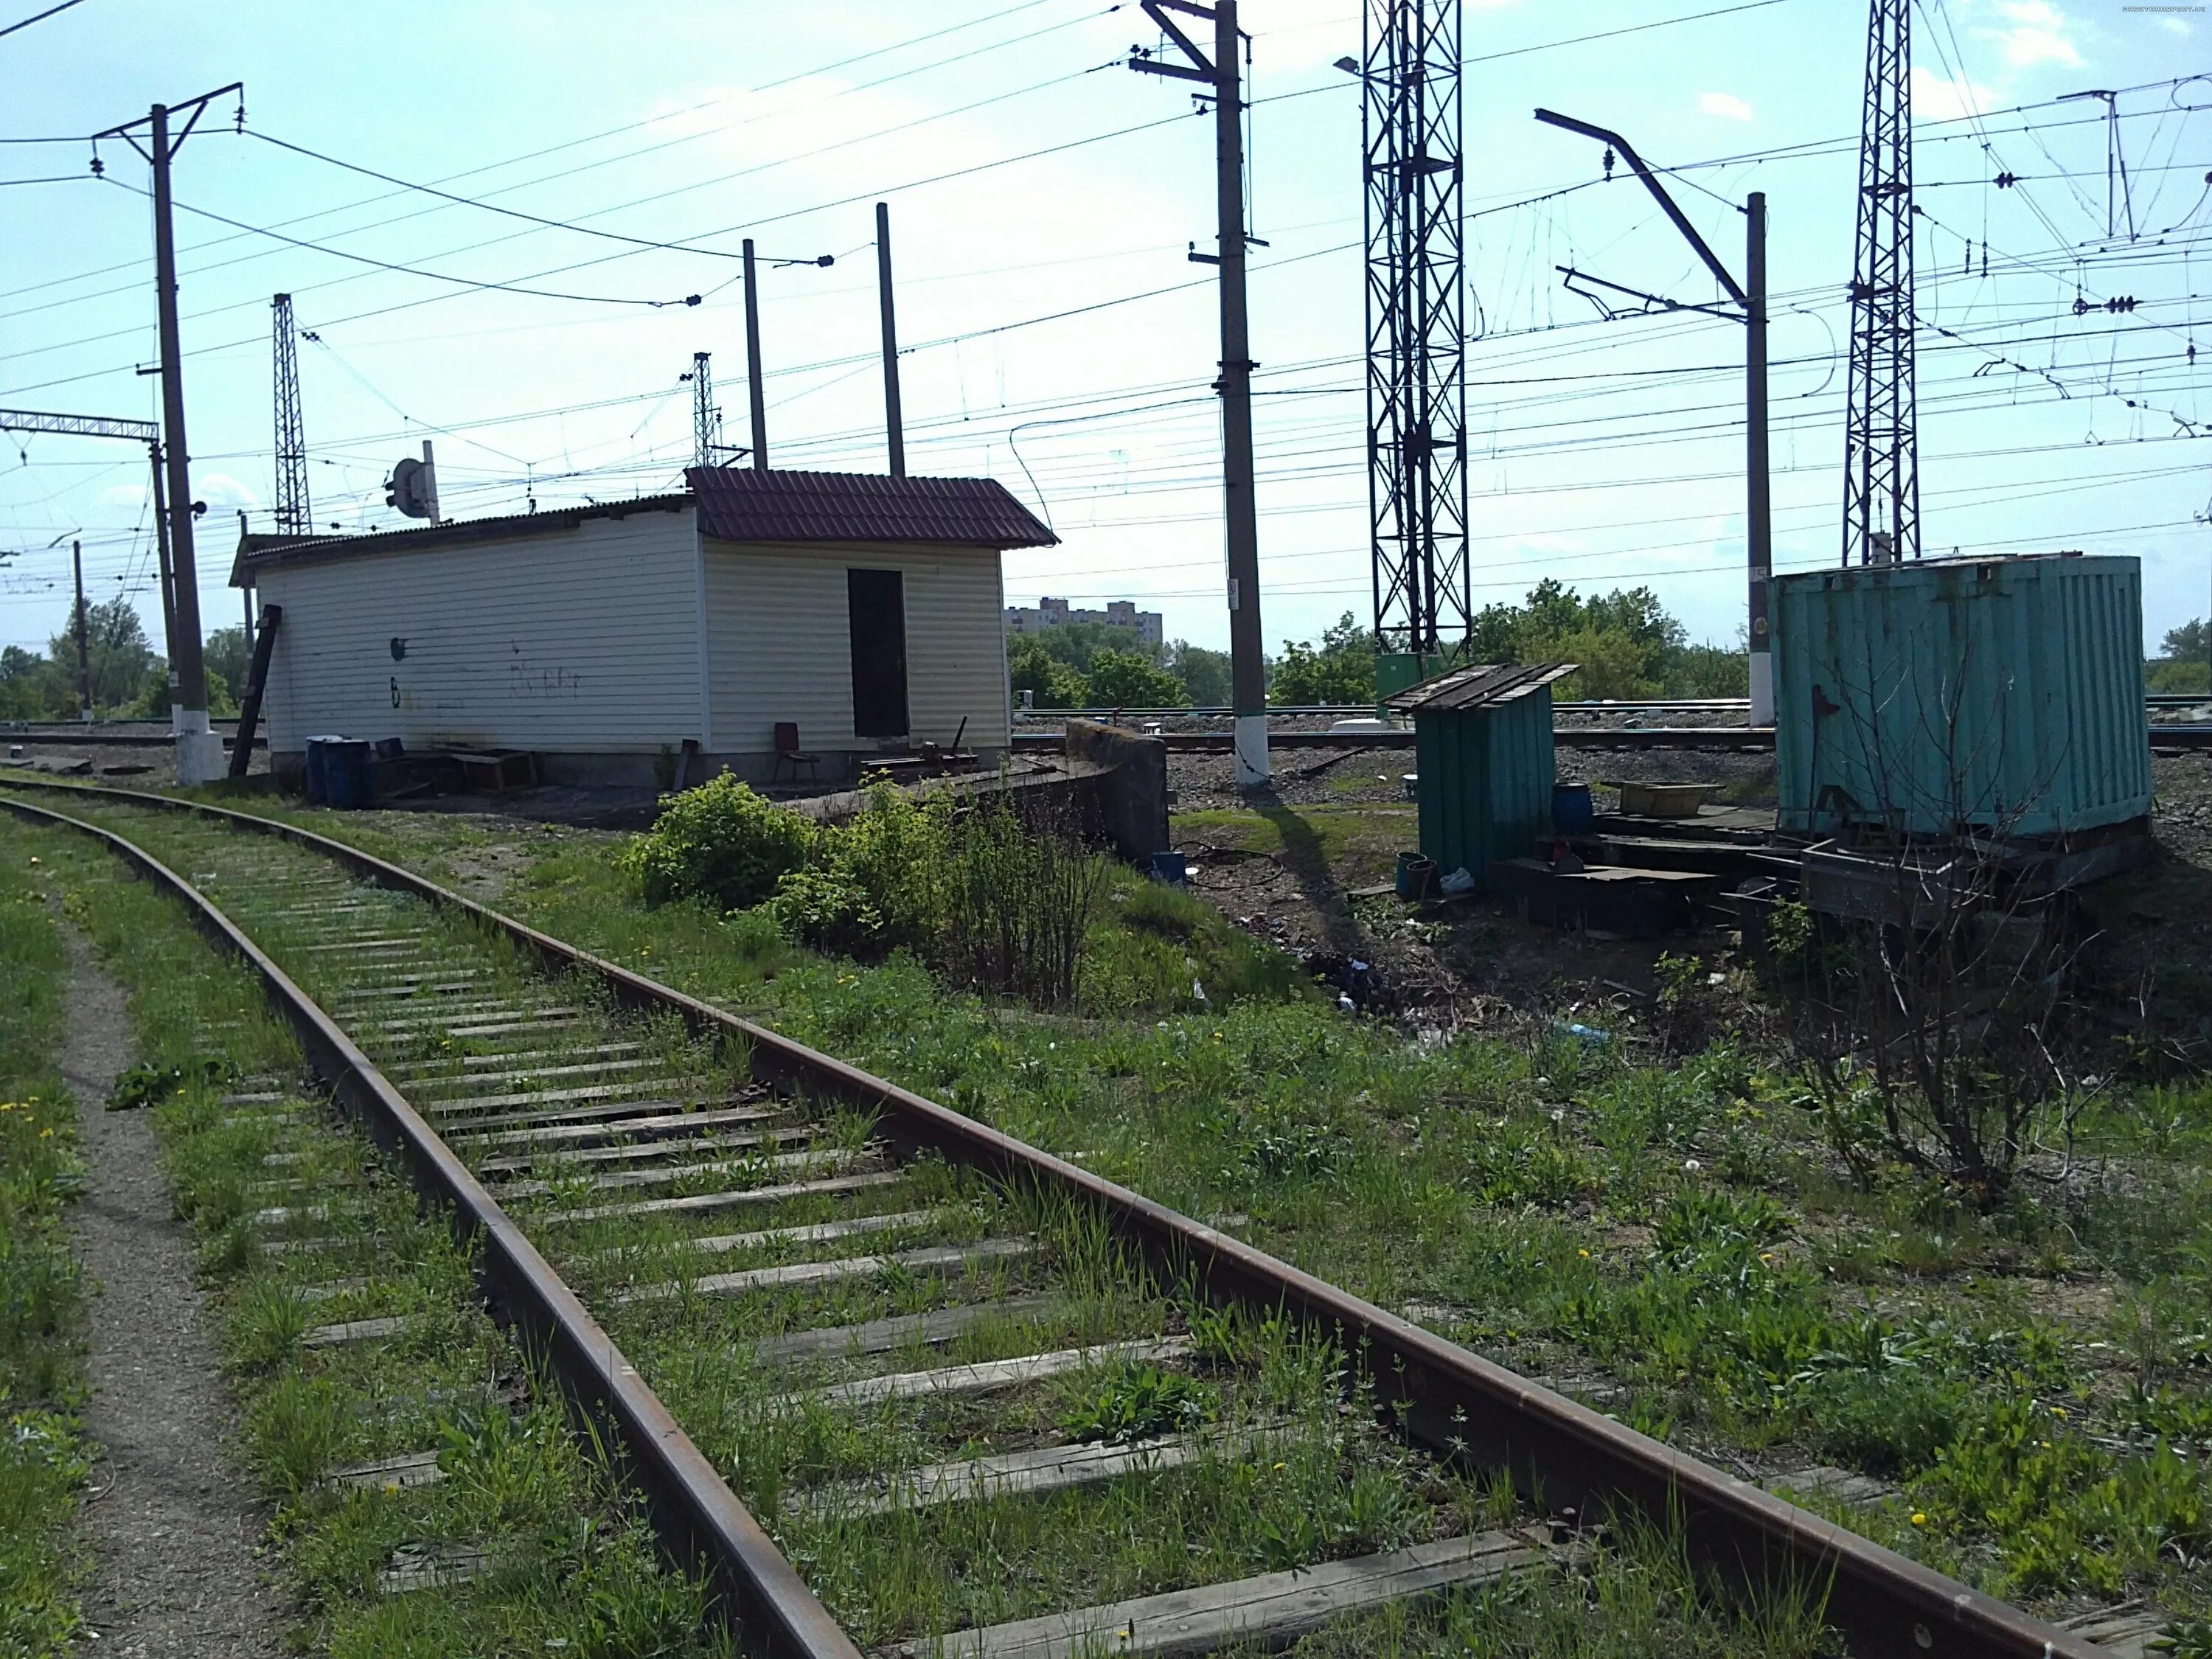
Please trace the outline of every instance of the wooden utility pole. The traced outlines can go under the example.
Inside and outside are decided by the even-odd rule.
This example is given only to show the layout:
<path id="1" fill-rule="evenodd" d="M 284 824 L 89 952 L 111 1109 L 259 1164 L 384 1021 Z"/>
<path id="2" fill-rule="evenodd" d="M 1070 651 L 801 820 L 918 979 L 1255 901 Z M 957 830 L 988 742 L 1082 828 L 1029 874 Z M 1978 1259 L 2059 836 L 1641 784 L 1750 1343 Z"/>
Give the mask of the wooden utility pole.
<path id="1" fill-rule="evenodd" d="M 1221 347 L 1220 378 L 1215 385 L 1223 405 L 1224 513 L 1237 781 L 1246 790 L 1262 787 L 1270 780 L 1264 649 L 1261 611 L 1250 385 L 1251 373 L 1247 303 L 1243 204 L 1243 97 L 1237 0 L 1218 0 L 1211 8 L 1185 0 L 1143 0 L 1143 9 L 1182 53 L 1183 64 L 1138 54 L 1128 61 L 1133 70 L 1202 82 L 1212 88 L 1216 132 L 1218 254 L 1191 254 L 1193 261 L 1218 265 Z M 1214 27 L 1212 58 L 1171 19 L 1170 12 L 1212 21 Z"/>
<path id="2" fill-rule="evenodd" d="M 187 784 L 211 781 L 223 774 L 224 758 L 221 741 L 209 726 L 193 531 L 194 527 L 184 401 L 171 181 L 172 159 L 215 99 L 235 93 L 242 94 L 238 120 L 243 125 L 242 84 L 232 83 L 176 106 L 185 119 L 172 138 L 169 106 L 155 104 L 143 122 L 130 122 L 95 137 L 124 138 L 152 166 L 159 337 L 173 617 L 171 636 L 172 724 L 179 782 Z M 146 142 L 137 136 L 143 124 Z"/>
<path id="3" fill-rule="evenodd" d="M 72 540 L 72 549 L 75 593 L 74 628 L 78 659 L 81 700 L 81 719 L 88 722 L 94 717 L 89 665 L 87 609 L 84 593 L 80 541 Z"/>

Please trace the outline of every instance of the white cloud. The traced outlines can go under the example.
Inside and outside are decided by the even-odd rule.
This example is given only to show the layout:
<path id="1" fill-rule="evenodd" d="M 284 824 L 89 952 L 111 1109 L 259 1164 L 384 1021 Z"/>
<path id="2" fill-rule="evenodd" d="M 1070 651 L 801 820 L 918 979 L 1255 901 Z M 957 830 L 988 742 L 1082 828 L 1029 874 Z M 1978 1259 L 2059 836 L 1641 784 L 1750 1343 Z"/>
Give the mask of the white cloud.
<path id="1" fill-rule="evenodd" d="M 2160 16 L 2154 20 L 2157 26 L 2177 36 L 2186 37 L 2191 33 L 2191 25 L 2181 18 L 2171 16 Z"/>
<path id="2" fill-rule="evenodd" d="M 196 500 L 206 502 L 210 515 L 219 512 L 256 507 L 260 505 L 259 497 L 249 486 L 230 475 L 219 472 L 203 472 L 198 476 Z"/>
<path id="3" fill-rule="evenodd" d="M 1998 95 L 1989 88 L 1967 79 L 1954 80 L 1938 76 L 1917 65 L 1912 70 L 1912 104 L 1916 118 L 1934 120 L 1952 119 L 1990 110 L 1998 101 Z"/>
<path id="4" fill-rule="evenodd" d="M 2002 0 L 1997 9 L 2012 24 L 2010 27 L 1981 28 L 1976 33 L 1999 44 L 2008 65 L 2017 70 L 2048 62 L 2078 68 L 2084 60 L 2069 35 L 2073 23 L 2049 0 Z"/>
<path id="5" fill-rule="evenodd" d="M 1716 91 L 1699 93 L 1698 101 L 1699 109 L 1706 114 L 1727 119 L 1742 122 L 1751 122 L 1754 118 L 1753 107 L 1747 101 L 1731 94 Z"/>

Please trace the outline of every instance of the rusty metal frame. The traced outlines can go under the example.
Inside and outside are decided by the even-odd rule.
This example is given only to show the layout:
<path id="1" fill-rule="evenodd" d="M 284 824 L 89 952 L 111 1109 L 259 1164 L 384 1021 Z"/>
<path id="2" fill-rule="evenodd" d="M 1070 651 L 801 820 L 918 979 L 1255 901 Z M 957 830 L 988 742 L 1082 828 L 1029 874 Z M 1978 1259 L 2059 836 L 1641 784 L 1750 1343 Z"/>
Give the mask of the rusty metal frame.
<path id="1" fill-rule="evenodd" d="M 1386 1414 L 1414 1439 L 1441 1454 L 1509 1470 L 1523 1493 L 1539 1494 L 1547 1508 L 1591 1519 L 1624 1505 L 1680 1533 L 1696 1561 L 1736 1584 L 1794 1583 L 1826 1600 L 1826 1616 L 1862 1654 L 1930 1655 L 1931 1659 L 2104 1659 L 2096 1646 L 1589 1409 L 1241 1242 L 915 1093 L 518 922 L 400 867 L 327 837 L 276 820 L 163 796 L 42 782 L 33 787 L 206 816 L 319 852 L 374 882 L 466 915 L 525 947 L 548 971 L 592 974 L 627 1007 L 676 1012 L 696 1034 L 719 1033 L 749 1044 L 757 1078 L 821 1092 L 878 1115 L 882 1133 L 907 1149 L 928 1149 L 1009 1182 L 1067 1193 L 1089 1203 L 1167 1274 L 1190 1274 L 1212 1297 L 1297 1318 L 1362 1355 Z M 551 1275 L 518 1232 L 513 1243 Z M 453 1173 L 475 1185 L 455 1160 Z"/>

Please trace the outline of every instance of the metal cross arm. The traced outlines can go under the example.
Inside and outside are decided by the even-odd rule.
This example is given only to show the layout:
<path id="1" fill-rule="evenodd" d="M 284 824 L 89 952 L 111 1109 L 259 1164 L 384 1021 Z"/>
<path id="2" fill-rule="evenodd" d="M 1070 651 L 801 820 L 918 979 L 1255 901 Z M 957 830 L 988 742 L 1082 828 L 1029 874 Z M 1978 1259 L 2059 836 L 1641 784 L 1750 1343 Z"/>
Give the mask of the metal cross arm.
<path id="1" fill-rule="evenodd" d="M 178 131 L 166 142 L 169 155 L 173 157 L 195 127 L 209 105 L 216 99 L 235 92 L 242 96 L 236 118 L 241 130 L 245 113 L 242 101 L 243 82 L 233 82 L 168 107 L 173 113 L 190 109 L 190 117 Z M 94 143 L 100 138 L 119 137 L 129 143 L 149 163 L 154 159 L 149 150 L 137 141 L 136 130 L 149 125 L 150 117 L 128 122 L 92 135 Z"/>
<path id="2" fill-rule="evenodd" d="M 1219 79 L 1218 70 L 1203 51 L 1168 15 L 1170 10 L 1211 21 L 1215 15 L 1212 9 L 1186 0 L 1142 0 L 1142 9 L 1191 61 L 1188 66 L 1139 55 L 1139 49 L 1133 46 L 1127 66 L 1135 71 L 1216 83 Z"/>
<path id="3" fill-rule="evenodd" d="M 1741 306 L 1748 304 L 1747 295 L 1702 238 L 1631 144 L 1616 132 L 1539 107 L 1534 113 L 1536 120 L 1593 138 L 1611 146 L 1637 174 L 1671 221 L 1734 301 Z"/>
<path id="4" fill-rule="evenodd" d="M 129 419 L 0 409 L 0 431 L 52 434 L 118 439 L 149 444 L 158 443 L 160 434 L 155 423 Z"/>
<path id="5" fill-rule="evenodd" d="M 1554 269 L 1565 277 L 1571 291 L 1579 293 L 1571 286 L 1578 281 L 1645 301 L 1648 307 L 1654 306 L 1668 311 L 1693 311 L 1741 323 L 1747 320 L 1746 314 L 1716 305 L 1701 305 L 1680 301 L 1595 276 L 1569 265 L 1555 265 Z M 1583 295 L 1606 310 L 1601 296 Z"/>

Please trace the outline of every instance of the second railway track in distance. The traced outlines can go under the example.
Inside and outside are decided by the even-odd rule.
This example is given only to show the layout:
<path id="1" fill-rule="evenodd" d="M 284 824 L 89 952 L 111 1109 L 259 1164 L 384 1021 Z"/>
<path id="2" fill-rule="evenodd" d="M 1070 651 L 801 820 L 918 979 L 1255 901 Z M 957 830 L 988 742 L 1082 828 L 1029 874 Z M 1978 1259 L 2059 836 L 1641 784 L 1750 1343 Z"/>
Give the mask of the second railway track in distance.
<path id="1" fill-rule="evenodd" d="M 749 1650 L 802 1656 L 1178 1654 L 1267 1645 L 1572 1560 L 1593 1522 L 1641 1512 L 1728 1580 L 1810 1595 L 1858 1653 L 2094 1656 L 2099 1650 L 1615 1424 L 1212 1230 L 883 1081 L 514 924 L 390 865 L 276 823 L 108 791 L 22 789 L 27 814 L 86 820 L 200 896 L 203 926 L 305 994 L 306 1046 L 336 1090 L 475 1236 L 491 1305 L 522 1327 L 586 1415 L 610 1426 L 675 1559 L 706 1567 Z M 358 1197 L 338 1188 L 270 1208 L 264 1226 L 293 1249 Z M 437 1480 L 436 1447 L 390 1458 L 394 1480 Z M 403 1331 L 405 1312 L 359 1307 L 360 1340 Z"/>

